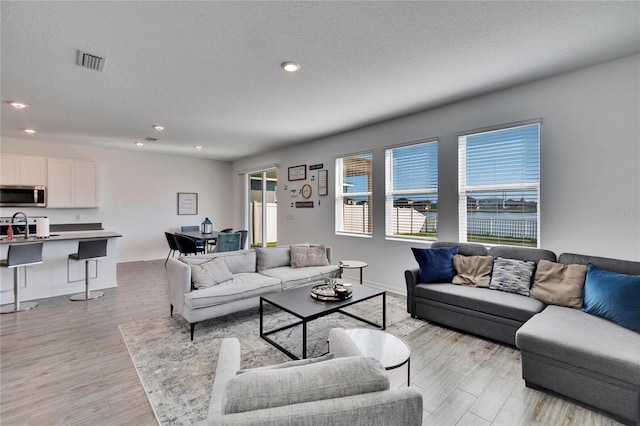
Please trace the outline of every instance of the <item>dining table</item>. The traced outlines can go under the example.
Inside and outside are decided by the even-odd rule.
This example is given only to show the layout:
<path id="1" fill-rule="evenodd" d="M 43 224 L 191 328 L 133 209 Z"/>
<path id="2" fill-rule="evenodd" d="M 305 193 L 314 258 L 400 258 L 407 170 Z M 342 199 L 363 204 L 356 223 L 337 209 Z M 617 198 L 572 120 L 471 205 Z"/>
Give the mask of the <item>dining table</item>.
<path id="1" fill-rule="evenodd" d="M 215 244 L 217 241 L 218 231 L 214 231 L 211 233 L 202 233 L 199 231 L 182 231 L 180 232 L 176 232 L 176 234 L 181 235 L 188 237 L 197 241 L 202 241 L 204 245 L 206 254 L 209 252 L 209 242 L 211 241 Z"/>

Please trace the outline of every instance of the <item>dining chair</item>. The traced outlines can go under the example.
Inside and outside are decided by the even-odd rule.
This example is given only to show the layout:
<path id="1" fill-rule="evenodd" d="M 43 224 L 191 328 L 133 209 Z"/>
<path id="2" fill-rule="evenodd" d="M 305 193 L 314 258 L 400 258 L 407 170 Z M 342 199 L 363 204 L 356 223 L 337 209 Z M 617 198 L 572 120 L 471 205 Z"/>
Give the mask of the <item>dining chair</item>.
<path id="1" fill-rule="evenodd" d="M 217 244 L 215 248 L 215 252 L 219 252 L 236 251 L 240 250 L 241 235 L 239 231 L 235 233 L 219 233 L 217 239 Z"/>
<path id="2" fill-rule="evenodd" d="M 195 225 L 193 226 L 181 226 L 181 232 L 199 232 L 202 230 L 201 229 L 199 225 Z M 204 251 L 205 249 L 205 242 L 203 241 L 196 241 L 196 246 L 200 248 Z"/>
<path id="3" fill-rule="evenodd" d="M 215 247 L 217 243 L 217 239 L 213 240 L 208 240 L 208 251 L 211 252 L 215 251 Z M 233 228 L 226 228 L 220 231 L 218 232 L 220 233 L 231 233 L 233 230 Z"/>
<path id="4" fill-rule="evenodd" d="M 245 250 L 246 248 L 246 244 L 248 235 L 248 231 L 246 230 L 240 230 L 236 232 L 239 232 L 241 235 L 241 239 L 240 250 Z"/>
<path id="5" fill-rule="evenodd" d="M 178 234 L 175 234 L 175 239 L 181 255 L 198 254 L 204 254 L 204 247 L 200 247 L 197 245 L 195 240 L 186 236 Z"/>
<path id="6" fill-rule="evenodd" d="M 169 256 L 173 257 L 175 255 L 175 251 L 180 251 L 176 241 L 175 236 L 174 234 L 169 232 L 165 232 L 165 236 L 167 240 L 167 242 L 169 246 L 169 252 L 166 260 L 165 261 L 165 266 L 166 266 Z"/>

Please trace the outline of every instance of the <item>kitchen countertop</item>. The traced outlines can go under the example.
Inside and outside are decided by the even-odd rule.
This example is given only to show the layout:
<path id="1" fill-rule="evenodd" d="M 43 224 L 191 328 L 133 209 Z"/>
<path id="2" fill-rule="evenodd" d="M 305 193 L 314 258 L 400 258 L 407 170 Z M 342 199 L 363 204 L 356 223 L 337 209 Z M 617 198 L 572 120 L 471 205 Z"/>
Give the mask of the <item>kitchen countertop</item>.
<path id="1" fill-rule="evenodd" d="M 25 239 L 23 234 L 17 235 L 16 234 L 12 240 L 7 240 L 6 236 L 0 237 L 0 244 L 4 245 L 7 244 L 17 244 L 35 242 L 45 242 L 43 243 L 58 241 L 78 240 L 104 238 L 113 238 L 122 237 L 122 235 L 115 232 L 109 231 L 72 231 L 70 232 L 59 232 L 51 233 L 49 238 L 38 238 L 32 235 L 27 239 Z"/>

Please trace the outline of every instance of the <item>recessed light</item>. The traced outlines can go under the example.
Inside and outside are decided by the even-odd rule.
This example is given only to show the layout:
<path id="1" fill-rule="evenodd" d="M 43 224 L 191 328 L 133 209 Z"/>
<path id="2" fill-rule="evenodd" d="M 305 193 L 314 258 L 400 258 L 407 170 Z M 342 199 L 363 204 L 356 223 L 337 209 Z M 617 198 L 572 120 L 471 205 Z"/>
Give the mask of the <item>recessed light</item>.
<path id="1" fill-rule="evenodd" d="M 159 125 L 154 125 L 153 128 L 158 131 L 160 131 L 164 130 L 164 127 Z"/>
<path id="2" fill-rule="evenodd" d="M 300 64 L 297 63 L 292 61 L 286 61 L 281 64 L 281 67 L 286 71 L 292 73 L 297 71 L 301 68 Z"/>
<path id="3" fill-rule="evenodd" d="M 32 129 L 24 129 L 24 132 L 30 134 L 35 134 L 36 132 L 36 130 Z"/>
<path id="4" fill-rule="evenodd" d="M 25 103 L 14 101 L 9 101 L 8 103 L 12 106 L 17 109 L 23 109 L 29 106 Z"/>
<path id="5" fill-rule="evenodd" d="M 203 147 L 204 146 L 198 145 L 194 145 L 194 148 L 198 150 L 201 150 Z"/>
<path id="6" fill-rule="evenodd" d="M 144 143 L 137 141 L 139 142 L 135 142 L 135 145 L 139 147 L 145 146 L 144 145 Z"/>

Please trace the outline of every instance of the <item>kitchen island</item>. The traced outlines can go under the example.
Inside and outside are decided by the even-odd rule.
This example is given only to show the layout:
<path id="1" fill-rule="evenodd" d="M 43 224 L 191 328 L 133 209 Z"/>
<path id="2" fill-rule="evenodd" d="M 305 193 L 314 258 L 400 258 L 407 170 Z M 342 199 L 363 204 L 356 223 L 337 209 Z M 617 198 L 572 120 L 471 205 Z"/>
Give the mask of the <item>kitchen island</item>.
<path id="1" fill-rule="evenodd" d="M 79 240 L 108 238 L 107 256 L 98 260 L 96 277 L 96 262 L 90 262 L 91 281 L 90 286 L 91 290 L 103 289 L 117 287 L 116 241 L 121 235 L 115 232 L 98 230 L 85 231 L 54 232 L 47 238 L 36 238 L 34 234 L 25 240 L 24 235 L 15 235 L 13 239 L 9 240 L 4 236 L 0 237 L 0 258 L 5 259 L 7 255 L 8 247 L 13 244 L 22 244 L 34 242 L 43 242 L 43 264 L 28 267 L 26 274 L 21 273 L 20 292 L 20 300 L 33 300 L 56 296 L 79 293 L 84 291 L 84 262 L 68 261 L 69 254 L 77 252 Z M 0 304 L 13 303 L 13 271 L 3 267 L 0 271 Z"/>

